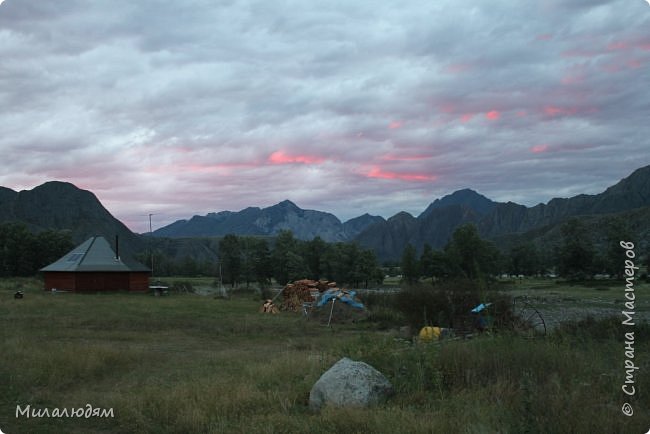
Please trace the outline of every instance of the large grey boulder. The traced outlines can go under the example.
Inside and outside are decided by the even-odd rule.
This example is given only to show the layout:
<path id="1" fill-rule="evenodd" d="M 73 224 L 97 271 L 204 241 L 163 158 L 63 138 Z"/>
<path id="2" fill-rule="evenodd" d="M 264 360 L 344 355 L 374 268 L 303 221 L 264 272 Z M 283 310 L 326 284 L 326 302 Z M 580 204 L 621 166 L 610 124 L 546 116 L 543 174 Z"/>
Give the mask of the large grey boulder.
<path id="1" fill-rule="evenodd" d="M 354 361 L 348 358 L 342 358 L 321 376 L 311 389 L 309 400 L 309 407 L 315 411 L 326 405 L 364 407 L 375 404 L 385 399 L 393 393 L 393 388 L 389 381 L 378 371 L 367 363 Z"/>

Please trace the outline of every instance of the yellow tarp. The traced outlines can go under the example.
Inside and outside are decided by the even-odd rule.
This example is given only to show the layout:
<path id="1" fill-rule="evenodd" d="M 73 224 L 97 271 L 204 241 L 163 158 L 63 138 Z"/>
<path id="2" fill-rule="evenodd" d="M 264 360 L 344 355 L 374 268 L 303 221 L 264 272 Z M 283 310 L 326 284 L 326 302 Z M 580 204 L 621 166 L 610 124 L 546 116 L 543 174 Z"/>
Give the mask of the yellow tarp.
<path id="1" fill-rule="evenodd" d="M 442 333 L 442 328 L 436 327 L 427 326 L 422 328 L 419 333 L 419 337 L 421 341 L 426 341 L 439 340 Z"/>

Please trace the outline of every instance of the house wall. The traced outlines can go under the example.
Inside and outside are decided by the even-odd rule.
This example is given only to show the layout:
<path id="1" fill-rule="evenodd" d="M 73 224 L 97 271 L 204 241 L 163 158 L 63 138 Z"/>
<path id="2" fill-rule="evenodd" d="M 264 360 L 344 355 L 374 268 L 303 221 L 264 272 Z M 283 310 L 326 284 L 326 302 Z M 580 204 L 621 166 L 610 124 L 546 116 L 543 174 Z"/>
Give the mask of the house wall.
<path id="1" fill-rule="evenodd" d="M 44 275 L 45 291 L 51 291 L 54 287 L 58 290 L 66 290 L 70 291 L 75 290 L 75 278 L 74 273 L 70 272 L 46 272 Z"/>
<path id="2" fill-rule="evenodd" d="M 132 272 L 129 277 L 130 281 L 129 290 L 132 291 L 149 291 L 149 272 Z"/>
<path id="3" fill-rule="evenodd" d="M 50 291 L 54 288 L 58 290 L 78 291 L 83 292 L 108 291 L 147 291 L 149 288 L 149 272 L 44 272 L 45 290 Z"/>
<path id="4" fill-rule="evenodd" d="M 111 273 L 107 272 L 78 272 L 75 277 L 76 281 L 75 288 L 78 291 L 127 291 L 129 288 L 129 273 L 125 272 L 115 272 Z"/>

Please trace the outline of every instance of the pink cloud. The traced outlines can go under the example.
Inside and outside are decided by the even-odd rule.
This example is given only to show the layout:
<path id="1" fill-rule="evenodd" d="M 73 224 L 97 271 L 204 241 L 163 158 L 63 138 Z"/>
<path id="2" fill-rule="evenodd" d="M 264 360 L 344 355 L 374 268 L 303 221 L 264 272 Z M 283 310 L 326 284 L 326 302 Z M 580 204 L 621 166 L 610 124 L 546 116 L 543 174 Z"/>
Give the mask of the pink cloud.
<path id="1" fill-rule="evenodd" d="M 302 164 L 318 164 L 324 162 L 325 158 L 319 156 L 311 155 L 292 155 L 288 154 L 283 151 L 276 151 L 269 156 L 268 161 L 272 164 L 293 164 L 297 163 Z"/>
<path id="2" fill-rule="evenodd" d="M 554 35 L 547 33 L 543 34 L 538 34 L 536 37 L 537 40 L 542 41 L 550 40 L 554 37 L 552 36 Z"/>
<path id="3" fill-rule="evenodd" d="M 536 145 L 530 148 L 530 152 L 535 153 L 533 154 L 538 154 L 547 152 L 549 149 L 549 145 L 547 144 L 539 144 L 541 145 Z"/>
<path id="4" fill-rule="evenodd" d="M 247 169 L 252 168 L 259 167 L 259 165 L 251 163 L 230 163 L 208 164 L 192 163 L 194 164 L 190 164 L 182 166 L 183 170 L 188 170 L 192 172 L 209 172 L 223 170 L 227 171 L 233 169 Z"/>
<path id="5" fill-rule="evenodd" d="M 467 114 L 463 114 L 460 119 L 462 121 L 460 122 L 466 123 L 470 121 L 474 116 L 474 114 L 470 113 L 465 113 Z"/>
<path id="6" fill-rule="evenodd" d="M 597 56 L 601 54 L 597 52 L 581 49 L 575 49 L 571 50 L 566 50 L 560 54 L 564 57 L 583 57 L 592 58 Z"/>
<path id="7" fill-rule="evenodd" d="M 492 120 L 497 120 L 499 119 L 501 115 L 499 111 L 495 110 L 494 110 L 487 112 L 486 115 L 485 115 L 487 119 Z"/>
<path id="8" fill-rule="evenodd" d="M 399 121 L 393 121 L 389 124 L 388 128 L 391 129 L 398 129 L 403 127 L 404 123 L 405 122 Z"/>
<path id="9" fill-rule="evenodd" d="M 437 176 L 433 175 L 418 173 L 401 173 L 386 171 L 375 165 L 366 175 L 367 177 L 372 178 L 394 180 L 413 181 L 420 182 L 424 182 L 435 181 L 437 178 Z"/>
<path id="10" fill-rule="evenodd" d="M 432 155 L 420 154 L 422 155 L 403 155 L 385 154 L 379 158 L 384 161 L 417 161 L 426 160 L 432 158 Z"/>
<path id="11" fill-rule="evenodd" d="M 632 55 L 619 55 L 614 57 L 607 63 L 601 65 L 601 69 L 608 73 L 617 73 L 622 72 L 626 70 L 632 70 L 640 68 L 643 64 L 643 60 L 639 58 L 632 57 Z"/>
<path id="12" fill-rule="evenodd" d="M 617 51 L 624 50 L 628 48 L 628 44 L 624 42 L 620 41 L 616 41 L 618 42 L 613 42 L 607 45 L 607 50 L 610 51 Z"/>
<path id="13" fill-rule="evenodd" d="M 579 109 L 573 107 L 569 108 L 560 107 L 554 106 L 547 106 L 543 108 L 543 111 L 546 115 L 551 117 L 562 116 L 562 115 L 567 116 L 573 115 L 577 113 Z"/>
<path id="14" fill-rule="evenodd" d="M 584 81 L 584 75 L 566 75 L 561 79 L 561 83 L 565 85 L 570 85 L 583 83 Z"/>
<path id="15" fill-rule="evenodd" d="M 586 77 L 586 63 L 582 63 L 580 64 L 575 64 L 568 68 L 561 80 L 562 85 L 570 85 L 579 84 L 583 83 Z"/>
<path id="16" fill-rule="evenodd" d="M 455 104 L 447 102 L 445 102 L 439 106 L 439 108 L 442 112 L 450 114 L 451 113 L 455 112 L 456 109 Z"/>

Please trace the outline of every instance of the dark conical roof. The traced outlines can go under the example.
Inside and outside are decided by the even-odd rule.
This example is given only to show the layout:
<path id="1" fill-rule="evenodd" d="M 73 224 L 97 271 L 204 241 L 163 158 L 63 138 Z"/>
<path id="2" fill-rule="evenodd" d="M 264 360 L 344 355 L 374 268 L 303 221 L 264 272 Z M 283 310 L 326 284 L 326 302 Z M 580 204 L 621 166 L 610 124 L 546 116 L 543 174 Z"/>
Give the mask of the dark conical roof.
<path id="1" fill-rule="evenodd" d="M 44 272 L 64 271 L 71 272 L 87 272 L 92 271 L 115 272 L 146 271 L 150 271 L 147 267 L 129 258 L 118 258 L 105 238 L 98 236 L 90 238 L 66 254 L 58 260 L 40 270 Z"/>

